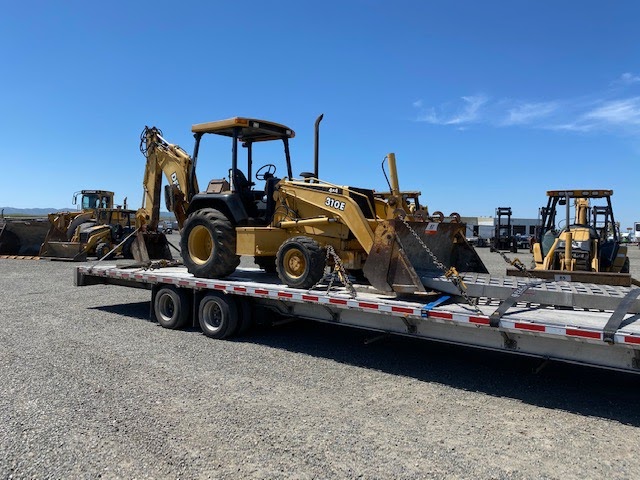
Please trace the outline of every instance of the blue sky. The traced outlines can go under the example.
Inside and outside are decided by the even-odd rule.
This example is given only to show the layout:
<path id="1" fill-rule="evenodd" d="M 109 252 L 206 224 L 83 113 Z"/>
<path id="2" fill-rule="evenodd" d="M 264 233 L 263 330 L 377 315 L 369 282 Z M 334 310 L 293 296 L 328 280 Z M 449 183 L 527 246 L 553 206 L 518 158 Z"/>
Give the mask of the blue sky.
<path id="1" fill-rule="evenodd" d="M 115 190 L 118 203 L 126 196 L 132 209 L 141 206 L 144 159 L 138 150 L 139 134 L 146 124 L 160 127 L 168 140 L 192 152 L 191 124 L 236 116 L 263 118 L 286 124 L 297 132 L 291 146 L 295 173 L 312 169 L 313 123 L 318 113 L 326 114 L 322 125 L 320 177 L 335 183 L 383 189 L 386 184 L 379 165 L 387 152 L 396 152 L 402 189 L 419 189 L 429 209 L 470 215 L 493 215 L 497 206 L 511 206 L 516 217 L 533 217 L 546 201 L 545 190 L 569 188 L 613 188 L 616 213 L 624 229 L 640 219 L 638 204 L 638 163 L 640 148 L 640 2 L 549 1 L 328 1 L 318 2 L 294 1 L 262 2 L 123 2 L 3 2 L 0 24 L 0 132 L 3 184 L 0 190 L 0 207 L 70 207 L 73 192 L 87 187 Z M 209 137 L 198 162 L 200 184 L 225 175 L 230 157 L 228 142 Z M 279 151 L 256 151 L 257 163 L 281 163 Z"/>

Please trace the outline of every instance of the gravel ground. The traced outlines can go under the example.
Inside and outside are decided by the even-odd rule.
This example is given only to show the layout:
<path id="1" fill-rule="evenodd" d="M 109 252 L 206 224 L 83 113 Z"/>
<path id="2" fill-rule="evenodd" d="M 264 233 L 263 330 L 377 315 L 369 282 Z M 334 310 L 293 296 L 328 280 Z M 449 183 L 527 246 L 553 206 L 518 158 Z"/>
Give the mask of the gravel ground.
<path id="1" fill-rule="evenodd" d="M 351 478 L 640 478 L 640 410 L 634 406 L 640 377 L 554 363 L 535 375 L 536 360 L 395 337 L 365 344 L 372 334 L 348 328 L 300 321 L 254 331 L 250 336 L 232 341 L 212 341 L 194 329 L 170 332 L 148 320 L 150 292 L 113 286 L 73 287 L 73 263 L 0 260 L 0 478 Z M 504 262 L 484 248 L 480 252 L 494 270 L 503 270 Z M 640 267 L 640 253 L 633 247 L 632 268 Z M 527 254 L 518 254 L 526 264 Z"/>

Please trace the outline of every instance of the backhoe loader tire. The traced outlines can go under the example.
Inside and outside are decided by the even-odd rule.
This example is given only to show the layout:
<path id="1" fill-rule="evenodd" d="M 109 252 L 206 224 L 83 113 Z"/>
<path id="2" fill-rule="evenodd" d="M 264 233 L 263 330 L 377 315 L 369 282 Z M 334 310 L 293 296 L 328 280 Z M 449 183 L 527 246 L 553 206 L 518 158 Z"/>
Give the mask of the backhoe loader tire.
<path id="1" fill-rule="evenodd" d="M 276 273 L 276 256 L 255 256 L 254 259 L 255 263 L 263 270 L 267 273 Z"/>
<path id="2" fill-rule="evenodd" d="M 326 263 L 326 251 L 314 240 L 305 236 L 297 236 L 286 240 L 280 247 L 276 256 L 276 267 L 279 278 L 285 284 L 294 288 L 308 289 L 315 285 L 323 277 Z"/>
<path id="3" fill-rule="evenodd" d="M 198 309 L 198 319 L 203 334 L 211 338 L 220 339 L 227 338 L 234 335 L 238 328 L 238 317 L 239 315 L 236 300 L 231 296 L 216 292 L 209 292 L 201 300 Z"/>
<path id="4" fill-rule="evenodd" d="M 162 287 L 155 293 L 153 306 L 156 319 L 162 327 L 170 329 L 179 329 L 185 326 L 189 320 L 190 308 L 190 303 L 188 294 L 184 289 L 169 287 Z"/>
<path id="5" fill-rule="evenodd" d="M 111 246 L 107 243 L 102 242 L 104 243 L 99 243 L 96 247 L 96 255 L 97 259 L 101 259 L 110 252 L 111 248 Z M 113 258 L 113 254 L 107 256 L 106 259 L 110 259 Z"/>
<path id="6" fill-rule="evenodd" d="M 230 221 L 219 210 L 209 208 L 196 211 L 189 215 L 185 223 L 181 238 L 181 251 L 183 262 L 189 272 L 198 277 L 211 278 L 223 278 L 233 273 L 240 262 L 240 258 L 236 253 L 236 232 Z"/>

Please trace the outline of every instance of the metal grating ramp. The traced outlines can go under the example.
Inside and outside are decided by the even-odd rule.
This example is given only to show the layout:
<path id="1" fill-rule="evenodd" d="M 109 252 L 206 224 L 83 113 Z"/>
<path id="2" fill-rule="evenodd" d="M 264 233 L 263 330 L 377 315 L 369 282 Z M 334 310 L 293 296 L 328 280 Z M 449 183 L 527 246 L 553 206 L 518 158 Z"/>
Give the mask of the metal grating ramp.
<path id="1" fill-rule="evenodd" d="M 531 284 L 535 285 L 524 292 L 519 301 L 544 305 L 552 305 L 558 307 L 601 310 L 615 310 L 622 300 L 633 287 L 628 287 L 572 282 L 559 282 L 534 278 L 492 276 L 488 274 L 470 273 L 460 273 L 467 287 L 467 294 L 472 297 L 483 297 L 503 300 L 511 296 L 516 288 Z M 448 294 L 459 295 L 457 288 L 443 275 L 433 275 L 424 273 L 420 276 L 425 287 Z M 636 300 L 630 307 L 628 313 L 640 313 L 640 301 Z"/>

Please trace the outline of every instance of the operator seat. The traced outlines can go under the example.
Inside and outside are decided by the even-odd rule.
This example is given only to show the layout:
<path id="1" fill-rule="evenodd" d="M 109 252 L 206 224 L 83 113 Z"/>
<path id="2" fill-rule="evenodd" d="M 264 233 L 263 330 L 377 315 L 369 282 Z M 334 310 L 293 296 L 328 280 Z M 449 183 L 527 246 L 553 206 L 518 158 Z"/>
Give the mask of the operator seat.
<path id="1" fill-rule="evenodd" d="M 270 174 L 265 174 L 265 187 L 266 207 L 266 211 L 265 218 L 268 224 L 271 220 L 275 211 L 276 202 L 273 197 L 276 189 L 276 185 L 279 183 L 280 179 L 276 177 L 269 173 Z"/>
<path id="2" fill-rule="evenodd" d="M 236 169 L 235 172 L 231 172 L 232 181 L 236 194 L 239 195 L 243 205 L 249 217 L 255 217 L 257 208 L 255 204 L 253 193 L 251 190 L 252 183 L 248 181 L 242 170 Z"/>

